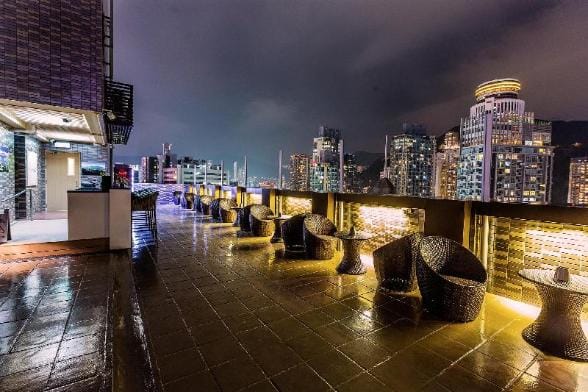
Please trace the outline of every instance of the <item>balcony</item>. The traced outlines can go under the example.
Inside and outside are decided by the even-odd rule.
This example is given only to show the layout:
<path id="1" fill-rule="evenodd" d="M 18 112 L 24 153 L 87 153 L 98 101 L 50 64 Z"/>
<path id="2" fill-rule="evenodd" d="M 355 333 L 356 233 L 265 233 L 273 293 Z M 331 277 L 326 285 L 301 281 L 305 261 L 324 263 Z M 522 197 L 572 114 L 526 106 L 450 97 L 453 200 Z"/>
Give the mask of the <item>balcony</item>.
<path id="1" fill-rule="evenodd" d="M 365 390 L 400 391 L 528 390 L 585 391 L 588 365 L 547 356 L 524 342 L 520 331 L 537 316 L 533 289 L 513 280 L 517 267 L 567 265 L 585 275 L 587 219 L 585 209 L 470 203 L 401 197 L 331 194 L 228 187 L 145 184 L 157 186 L 160 193 L 157 238 L 137 225 L 134 231 L 134 246 L 130 256 L 122 253 L 56 257 L 35 261 L 1 264 L 3 288 L 1 317 L 36 326 L 32 334 L 19 330 L 9 333 L 7 354 L 0 354 L 0 390 L 7 384 L 33 386 L 36 381 L 52 387 L 108 386 L 131 389 L 149 385 L 161 390 L 242 390 L 251 389 L 360 391 Z M 399 295 L 379 290 L 370 258 L 372 248 L 414 230 L 456 238 L 480 255 L 492 277 L 481 313 L 474 322 L 453 325 L 423 311 L 419 294 Z M 172 205 L 166 191 L 179 189 L 233 198 L 244 203 L 261 202 L 283 213 L 318 212 L 330 216 L 340 228 L 355 227 L 376 234 L 362 258 L 369 266 L 365 276 L 340 275 L 334 270 L 342 254 L 326 261 L 285 259 L 282 244 L 271 244 L 267 238 L 238 237 L 232 224 L 215 223 L 196 212 Z M 109 372 L 110 357 L 126 372 Z M 62 328 L 40 322 L 46 317 L 61 321 Z M 24 312 L 35 298 L 39 310 Z M 67 368 L 77 377 L 60 377 Z"/>
<path id="2" fill-rule="evenodd" d="M 128 84 L 113 81 L 109 80 L 105 80 L 104 101 L 104 122 L 106 126 L 106 130 L 108 142 L 112 144 L 127 144 L 133 127 L 133 86 Z"/>

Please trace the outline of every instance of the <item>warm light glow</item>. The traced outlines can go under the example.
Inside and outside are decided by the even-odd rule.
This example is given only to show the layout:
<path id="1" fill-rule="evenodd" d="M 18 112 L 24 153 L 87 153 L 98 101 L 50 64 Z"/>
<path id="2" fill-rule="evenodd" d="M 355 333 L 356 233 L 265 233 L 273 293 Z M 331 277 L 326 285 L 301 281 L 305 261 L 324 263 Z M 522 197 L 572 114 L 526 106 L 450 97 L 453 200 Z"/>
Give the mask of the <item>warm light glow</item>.
<path id="1" fill-rule="evenodd" d="M 308 213 L 312 211 L 312 200 L 309 198 L 298 197 L 288 196 L 283 196 L 282 199 L 282 212 L 287 215 L 294 215 L 304 213 Z"/>
<path id="2" fill-rule="evenodd" d="M 539 315 L 540 311 L 540 307 L 511 299 L 501 296 L 495 296 L 496 299 L 503 305 L 520 314 L 524 316 L 532 319 L 536 319 Z M 584 332 L 588 334 L 588 319 L 582 319 L 582 328 Z"/>
<path id="3" fill-rule="evenodd" d="M 339 217 L 338 226 L 340 230 L 348 230 L 352 225 L 357 230 L 368 234 L 373 237 L 365 243 L 362 248 L 363 253 L 369 254 L 374 250 L 396 239 L 414 232 L 422 231 L 421 225 L 422 221 L 421 211 L 417 209 L 391 207 L 371 205 L 363 205 L 356 203 L 339 203 L 337 216 Z"/>
<path id="4" fill-rule="evenodd" d="M 498 79 L 490 81 L 481 84 L 476 88 L 475 93 L 475 97 L 477 101 L 480 101 L 491 95 L 503 93 L 512 93 L 517 94 L 521 89 L 521 84 L 518 80 L 514 79 Z"/>

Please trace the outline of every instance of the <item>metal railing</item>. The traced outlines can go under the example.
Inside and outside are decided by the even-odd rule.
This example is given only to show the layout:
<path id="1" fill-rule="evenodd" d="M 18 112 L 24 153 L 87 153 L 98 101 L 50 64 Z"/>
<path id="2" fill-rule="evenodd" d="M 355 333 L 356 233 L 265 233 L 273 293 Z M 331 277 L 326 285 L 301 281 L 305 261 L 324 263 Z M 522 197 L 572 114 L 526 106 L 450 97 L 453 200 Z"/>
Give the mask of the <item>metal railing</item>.
<path id="1" fill-rule="evenodd" d="M 30 220 L 32 220 L 34 211 L 33 208 L 33 199 L 32 190 L 31 188 L 27 188 L 13 195 L 0 200 L 0 204 L 4 204 L 6 202 L 10 200 L 15 200 L 22 195 L 28 192 L 28 201 L 29 207 L 27 211 L 26 212 L 26 217 Z M 16 207 L 15 209 L 15 214 L 16 212 Z"/>

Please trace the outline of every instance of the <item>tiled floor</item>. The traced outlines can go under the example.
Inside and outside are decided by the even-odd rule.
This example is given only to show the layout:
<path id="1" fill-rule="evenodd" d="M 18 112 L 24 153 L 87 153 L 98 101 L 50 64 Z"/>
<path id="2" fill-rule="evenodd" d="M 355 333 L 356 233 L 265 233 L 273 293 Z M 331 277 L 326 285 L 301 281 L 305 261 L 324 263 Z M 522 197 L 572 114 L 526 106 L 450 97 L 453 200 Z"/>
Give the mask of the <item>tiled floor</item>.
<path id="1" fill-rule="evenodd" d="M 107 308 L 111 291 L 104 267 L 104 255 L 83 256 L 36 259 L 26 262 L 0 263 L 0 391 L 31 391 L 56 388 L 90 391 L 97 390 L 105 385 L 108 372 L 106 344 Z"/>
<path id="2" fill-rule="evenodd" d="M 133 256 L 135 280 L 159 381 L 166 391 L 216 390 L 295 391 L 335 390 L 348 391 L 527 391 L 588 391 L 588 369 L 586 365 L 557 359 L 543 355 L 523 341 L 520 330 L 533 320 L 497 296 L 487 295 L 482 314 L 475 322 L 464 324 L 447 324 L 421 311 L 419 296 L 387 295 L 378 290 L 373 268 L 364 276 L 344 276 L 335 274 L 337 259 L 325 262 L 282 259 L 282 245 L 271 245 L 267 239 L 237 238 L 235 227 L 211 222 L 192 213 L 170 208 L 159 212 L 159 246 L 137 247 Z"/>
<path id="3" fill-rule="evenodd" d="M 123 253 L 41 259 L 25 262 L 0 263 L 0 390 L 34 391 L 48 389 L 82 391 L 102 390 L 229 391 L 315 391 L 328 390 L 353 391 L 588 391 L 588 366 L 543 355 L 524 342 L 519 334 L 533 317 L 497 296 L 487 295 L 481 316 L 469 324 L 446 324 L 421 311 L 419 296 L 390 296 L 379 291 L 372 267 L 364 276 L 336 275 L 337 259 L 324 262 L 282 259 L 282 245 L 271 245 L 267 239 L 238 238 L 233 226 L 211 222 L 193 213 L 167 207 L 159 210 L 159 239 L 155 245 L 148 233 L 135 231 L 135 245 L 130 259 Z M 153 368 L 137 371 L 122 359 L 124 353 L 144 360 Z M 134 279 L 123 277 L 131 265 Z M 126 325 L 133 331 L 127 335 L 120 333 Z M 141 308 L 133 301 L 135 288 Z"/>

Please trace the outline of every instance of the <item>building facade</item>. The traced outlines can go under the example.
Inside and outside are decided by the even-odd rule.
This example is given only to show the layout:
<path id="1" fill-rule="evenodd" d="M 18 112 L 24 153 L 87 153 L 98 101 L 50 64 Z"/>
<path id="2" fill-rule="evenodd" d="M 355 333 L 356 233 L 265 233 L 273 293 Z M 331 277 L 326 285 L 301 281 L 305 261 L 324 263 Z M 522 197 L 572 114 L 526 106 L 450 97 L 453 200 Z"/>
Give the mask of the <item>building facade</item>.
<path id="1" fill-rule="evenodd" d="M 433 195 L 438 198 L 447 199 L 455 199 L 457 195 L 457 171 L 459 159 L 460 144 L 458 131 L 449 131 L 442 136 L 442 140 L 434 157 L 434 190 Z"/>
<path id="2" fill-rule="evenodd" d="M 343 178 L 344 176 L 343 191 L 346 193 L 360 193 L 362 192 L 360 180 L 359 175 L 358 164 L 354 154 L 346 153 L 344 155 Z"/>
<path id="3" fill-rule="evenodd" d="M 157 157 L 151 156 L 146 156 L 141 158 L 140 173 L 140 182 L 149 183 L 159 183 L 159 161 Z"/>
<path id="4" fill-rule="evenodd" d="M 462 119 L 460 127 L 461 150 L 458 171 L 457 197 L 462 200 L 472 200 L 545 204 L 550 202 L 553 147 L 549 145 L 551 141 L 551 122 L 535 120 L 534 113 L 525 111 L 525 102 L 517 97 L 521 88 L 520 82 L 515 79 L 498 79 L 480 84 L 475 92 L 476 102 L 470 109 L 469 117 Z"/>
<path id="5" fill-rule="evenodd" d="M 32 0 L 22 1 L 9 0 L 0 2 L 0 133 L 0 200 L 7 200 L 0 207 L 9 209 L 12 219 L 26 217 L 29 206 L 33 206 L 34 212 L 51 211 L 66 200 L 68 191 L 75 187 L 97 188 L 102 182 L 101 177 L 110 173 L 110 151 L 107 144 L 126 144 L 132 127 L 132 115 L 133 97 L 132 86 L 113 81 L 110 57 L 112 50 L 112 37 L 108 36 L 111 24 L 108 6 L 101 0 L 74 0 L 67 2 Z M 73 162 L 74 181 L 53 170 L 45 170 L 61 162 Z M 33 192 L 22 192 L 29 187 Z M 34 200 L 28 200 L 30 194 Z"/>
<path id="6" fill-rule="evenodd" d="M 571 158 L 570 163 L 569 177 L 568 194 L 568 203 L 575 206 L 588 206 L 588 157 L 579 157 L 577 158 Z"/>
<path id="7" fill-rule="evenodd" d="M 337 192 L 341 189 L 340 178 L 340 167 L 343 156 L 343 141 L 340 130 L 321 126 L 319 129 L 319 135 L 313 141 L 313 152 L 310 170 L 310 190 L 318 192 Z"/>
<path id="8" fill-rule="evenodd" d="M 311 157 L 305 154 L 294 154 L 290 156 L 289 167 L 289 181 L 288 185 L 291 190 L 302 191 L 308 191 L 310 186 L 310 175 Z"/>
<path id="9" fill-rule="evenodd" d="M 395 135 L 390 138 L 387 150 L 385 165 L 381 177 L 389 179 L 395 190 L 396 194 L 403 195 L 421 197 L 428 197 L 432 196 L 433 184 L 433 158 L 435 150 L 435 137 L 426 135 L 425 127 L 417 124 L 403 124 L 403 133 L 399 135 Z"/>

